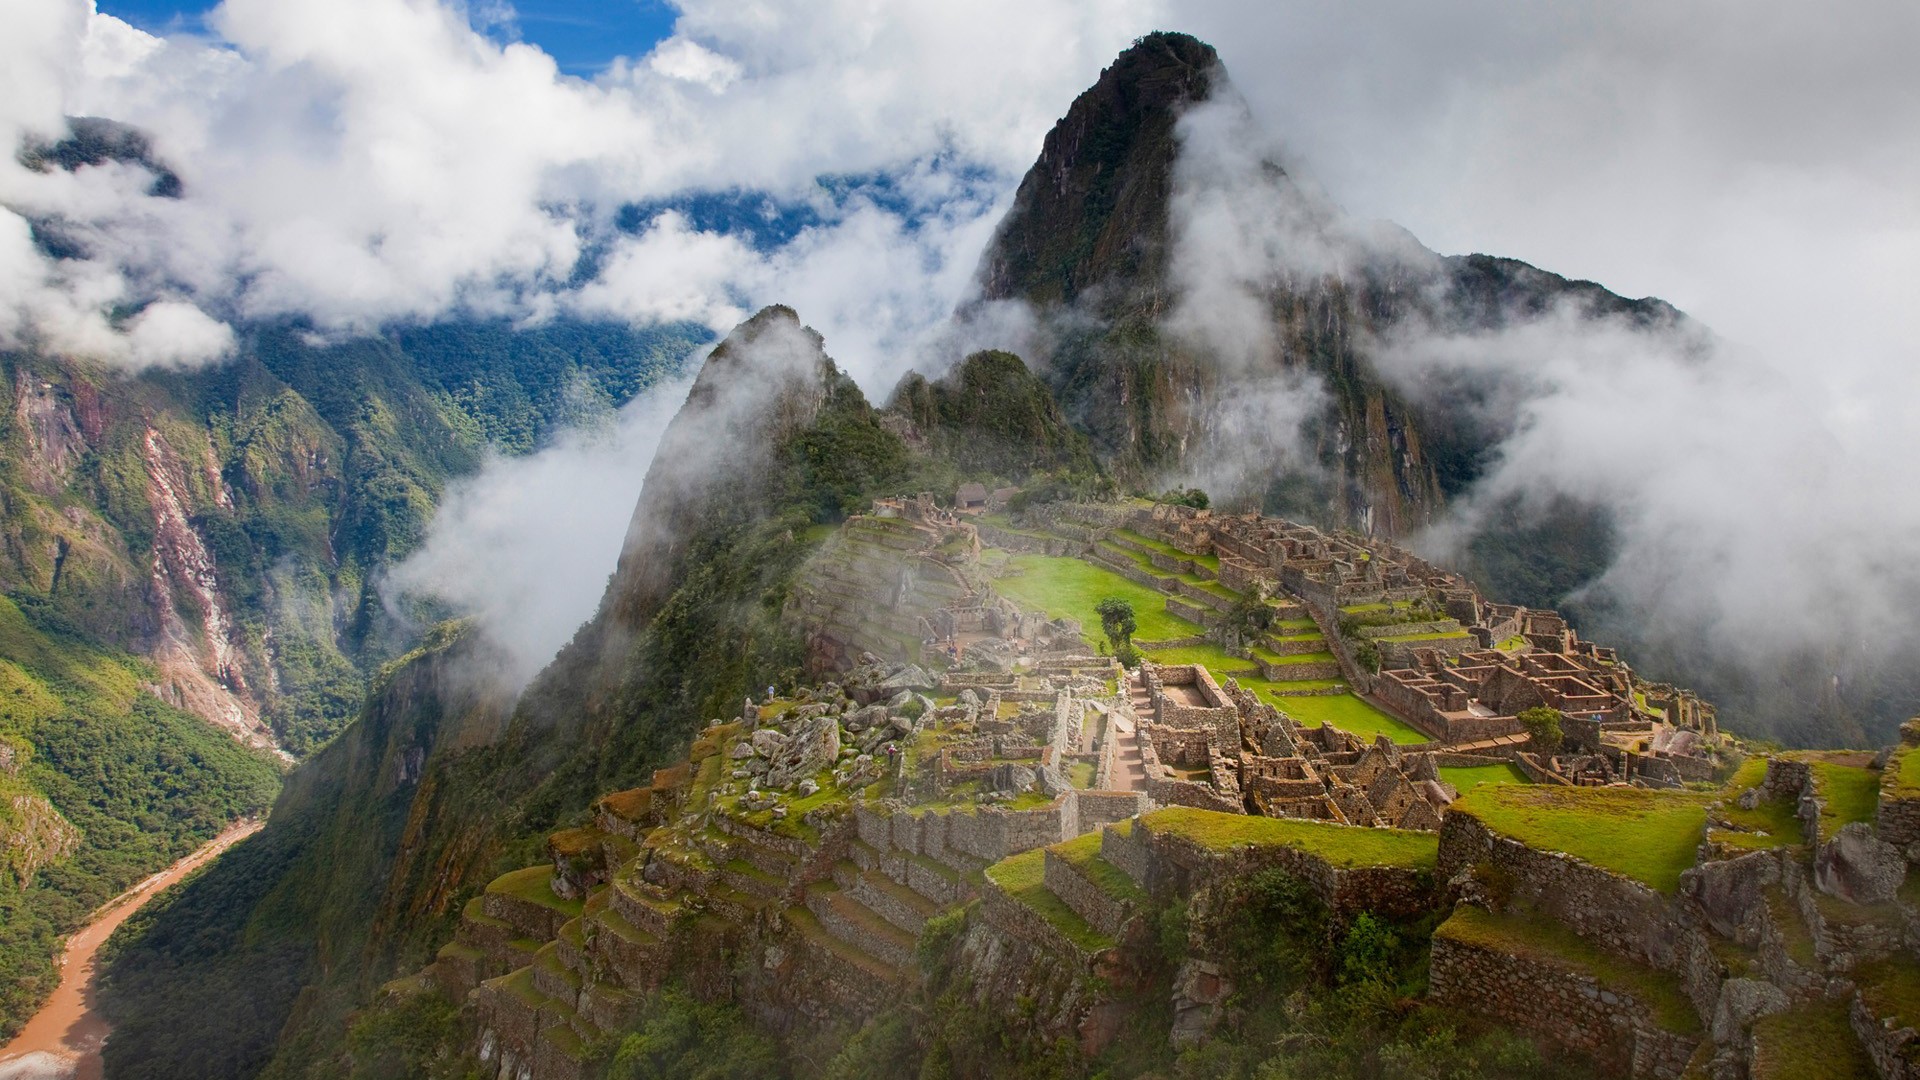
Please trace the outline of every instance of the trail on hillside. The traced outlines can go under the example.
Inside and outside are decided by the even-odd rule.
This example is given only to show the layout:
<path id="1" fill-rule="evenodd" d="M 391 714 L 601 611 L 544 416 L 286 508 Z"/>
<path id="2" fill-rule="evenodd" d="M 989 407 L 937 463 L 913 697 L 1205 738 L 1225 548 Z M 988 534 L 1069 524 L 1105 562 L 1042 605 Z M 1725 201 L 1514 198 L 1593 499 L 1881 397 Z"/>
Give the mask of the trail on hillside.
<path id="1" fill-rule="evenodd" d="M 110 1027 L 95 1007 L 93 981 L 96 970 L 95 957 L 100 947 L 123 922 L 159 892 L 172 885 L 264 826 L 261 820 L 237 822 L 215 838 L 161 872 L 146 879 L 107 904 L 87 926 L 69 938 L 62 961 L 62 977 L 59 986 L 13 1041 L 0 1050 L 0 1080 L 98 1080 L 104 1075 L 100 1051 Z"/>

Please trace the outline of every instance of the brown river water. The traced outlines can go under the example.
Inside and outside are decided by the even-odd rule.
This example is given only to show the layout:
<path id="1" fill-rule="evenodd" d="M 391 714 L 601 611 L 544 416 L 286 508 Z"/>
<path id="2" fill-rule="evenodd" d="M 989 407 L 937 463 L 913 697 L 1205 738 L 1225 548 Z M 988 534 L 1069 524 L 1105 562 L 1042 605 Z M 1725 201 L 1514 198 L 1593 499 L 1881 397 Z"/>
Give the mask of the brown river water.
<path id="1" fill-rule="evenodd" d="M 60 985 L 15 1039 L 0 1050 L 0 1080 L 99 1080 L 103 1070 L 100 1049 L 111 1029 L 95 1009 L 93 986 L 96 953 L 117 927 L 155 895 L 262 827 L 259 821 L 238 822 L 188 856 L 122 894 L 99 911 L 92 922 L 68 939 L 63 959 Z"/>

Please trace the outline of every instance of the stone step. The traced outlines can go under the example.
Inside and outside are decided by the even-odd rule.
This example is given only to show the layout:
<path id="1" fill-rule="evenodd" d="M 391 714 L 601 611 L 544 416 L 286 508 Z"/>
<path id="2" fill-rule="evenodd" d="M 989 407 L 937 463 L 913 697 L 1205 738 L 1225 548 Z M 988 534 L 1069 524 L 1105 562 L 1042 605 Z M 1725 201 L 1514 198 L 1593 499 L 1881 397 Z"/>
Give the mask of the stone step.
<path id="1" fill-rule="evenodd" d="M 788 890 L 787 878 L 778 877 L 744 859 L 735 859 L 720 864 L 720 879 L 735 890 L 766 900 L 781 899 Z"/>
<path id="2" fill-rule="evenodd" d="M 783 918 L 815 955 L 845 966 L 852 974 L 869 979 L 881 986 L 908 986 L 914 981 L 914 974 L 910 969 L 890 963 L 841 938 L 827 929 L 814 912 L 805 906 L 795 905 L 784 910 Z"/>
<path id="3" fill-rule="evenodd" d="M 643 890 L 639 883 L 623 878 L 613 883 L 612 908 L 634 926 L 660 939 L 672 938 L 674 924 L 684 911 L 678 900 L 662 900 Z"/>
<path id="4" fill-rule="evenodd" d="M 570 1003 L 576 1001 L 584 981 L 579 974 L 569 969 L 560 956 L 557 941 L 542 947 L 535 955 L 532 966 L 534 987 L 547 997 Z"/>
<path id="5" fill-rule="evenodd" d="M 608 909 L 591 916 L 590 952 L 601 971 L 609 974 L 626 990 L 644 993 L 659 987 L 668 972 L 672 955 L 671 948 L 660 938 L 634 925 L 616 910 Z"/>
<path id="6" fill-rule="evenodd" d="M 568 970 L 584 977 L 590 972 L 591 965 L 586 946 L 586 920 L 584 916 L 563 925 L 553 943 L 553 947 L 563 966 Z"/>
<path id="7" fill-rule="evenodd" d="M 852 896 L 830 883 L 822 882 L 809 887 L 806 896 L 806 906 L 829 932 L 842 941 L 896 968 L 905 969 L 913 965 L 916 937 L 880 916 Z"/>
<path id="8" fill-rule="evenodd" d="M 941 906 L 876 870 L 863 870 L 850 861 L 843 861 L 834 867 L 834 879 L 844 892 L 903 931 L 917 936 L 928 918 L 937 912 Z"/>

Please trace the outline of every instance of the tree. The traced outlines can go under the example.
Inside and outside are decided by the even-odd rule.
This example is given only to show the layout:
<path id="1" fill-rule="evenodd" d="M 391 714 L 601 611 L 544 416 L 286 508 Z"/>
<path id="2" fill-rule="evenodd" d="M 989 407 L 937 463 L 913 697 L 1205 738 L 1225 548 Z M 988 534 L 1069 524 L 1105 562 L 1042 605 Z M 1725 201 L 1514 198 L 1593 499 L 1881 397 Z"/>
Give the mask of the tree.
<path id="1" fill-rule="evenodd" d="M 1131 647 L 1131 636 L 1138 627 L 1133 606 L 1126 600 L 1113 596 L 1100 601 L 1096 607 L 1106 636 L 1117 656 Z"/>
<path id="2" fill-rule="evenodd" d="M 1517 718 L 1527 731 L 1534 745 L 1550 753 L 1559 750 L 1563 736 L 1561 723 L 1563 716 L 1558 710 L 1545 706 L 1537 706 L 1520 712 Z"/>
<path id="3" fill-rule="evenodd" d="M 1274 611 L 1261 594 L 1264 590 L 1256 587 L 1255 591 L 1236 600 L 1227 615 L 1227 631 L 1235 642 L 1242 645 L 1255 640 L 1272 625 Z"/>
<path id="4" fill-rule="evenodd" d="M 1204 490 L 1197 488 L 1175 488 L 1163 493 L 1157 501 L 1168 504 L 1185 506 L 1197 509 L 1207 509 L 1210 505 L 1210 498 Z"/>

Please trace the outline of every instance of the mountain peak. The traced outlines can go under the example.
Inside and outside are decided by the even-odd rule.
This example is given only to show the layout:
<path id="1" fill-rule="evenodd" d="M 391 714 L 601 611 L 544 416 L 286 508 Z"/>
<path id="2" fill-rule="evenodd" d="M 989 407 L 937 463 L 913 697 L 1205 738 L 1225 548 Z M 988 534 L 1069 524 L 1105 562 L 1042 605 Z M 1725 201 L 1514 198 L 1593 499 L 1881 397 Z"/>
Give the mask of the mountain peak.
<path id="1" fill-rule="evenodd" d="M 1173 127 L 1183 111 L 1210 98 L 1226 77 L 1214 48 L 1188 34 L 1158 32 L 1142 37 L 1115 59 L 1047 135 L 1040 157 L 1022 180 L 1014 205 L 986 253 L 979 274 L 983 298 L 1071 302 L 1092 284 L 1160 280 L 1166 245 L 1166 209 L 1178 147 Z"/>

